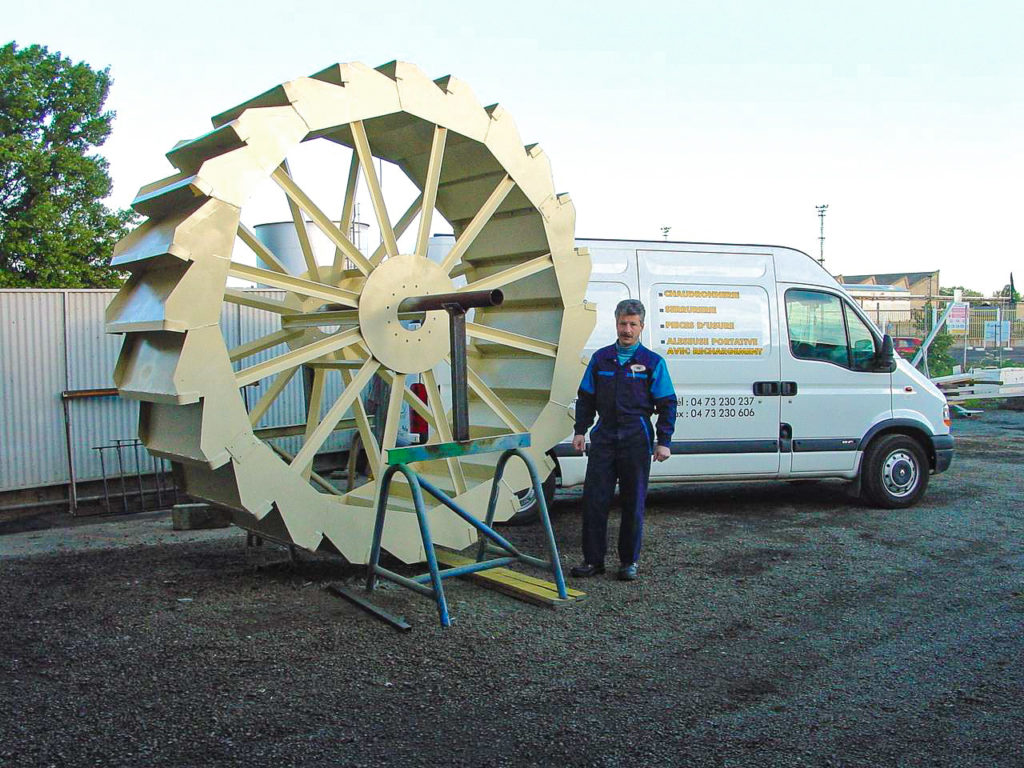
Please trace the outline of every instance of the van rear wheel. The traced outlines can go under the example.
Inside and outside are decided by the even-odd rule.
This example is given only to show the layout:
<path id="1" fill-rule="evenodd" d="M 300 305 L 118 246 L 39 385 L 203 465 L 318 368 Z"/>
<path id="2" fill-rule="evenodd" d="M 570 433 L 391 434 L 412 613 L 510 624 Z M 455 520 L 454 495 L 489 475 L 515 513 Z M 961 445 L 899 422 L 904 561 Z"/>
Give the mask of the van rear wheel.
<path id="1" fill-rule="evenodd" d="M 516 494 L 520 505 L 519 511 L 506 521 L 505 525 L 524 525 L 531 524 L 539 520 L 540 505 L 532 486 L 530 486 Z M 556 474 L 553 470 L 542 483 L 542 492 L 550 514 L 556 488 Z"/>
<path id="2" fill-rule="evenodd" d="M 864 498 L 876 506 L 889 509 L 912 507 L 923 495 L 929 482 L 930 470 L 925 452 L 914 438 L 899 434 L 891 434 L 878 439 L 871 444 L 866 452 L 861 472 Z"/>

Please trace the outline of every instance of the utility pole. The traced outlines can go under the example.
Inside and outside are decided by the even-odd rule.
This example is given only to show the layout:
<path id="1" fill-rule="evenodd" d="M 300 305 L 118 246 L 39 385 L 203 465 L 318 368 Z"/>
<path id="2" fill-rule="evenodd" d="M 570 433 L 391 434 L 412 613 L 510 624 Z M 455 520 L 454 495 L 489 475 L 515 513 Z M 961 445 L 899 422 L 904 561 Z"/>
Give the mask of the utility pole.
<path id="1" fill-rule="evenodd" d="M 820 221 L 820 249 L 819 264 L 823 266 L 824 258 L 824 243 L 825 239 L 824 232 L 824 219 L 828 208 L 828 204 L 821 204 L 816 207 Z"/>
<path id="2" fill-rule="evenodd" d="M 663 236 L 663 239 L 667 240 L 670 232 L 672 228 L 671 226 L 662 226 L 660 229 Z"/>

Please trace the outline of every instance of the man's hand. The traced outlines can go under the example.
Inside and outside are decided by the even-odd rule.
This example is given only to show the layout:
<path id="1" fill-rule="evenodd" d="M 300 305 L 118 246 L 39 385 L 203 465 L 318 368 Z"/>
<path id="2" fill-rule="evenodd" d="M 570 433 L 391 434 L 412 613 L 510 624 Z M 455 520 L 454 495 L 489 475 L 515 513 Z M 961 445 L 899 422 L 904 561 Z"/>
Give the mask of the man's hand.
<path id="1" fill-rule="evenodd" d="M 574 435 L 572 443 L 573 449 L 578 452 L 583 452 L 585 447 L 585 435 Z"/>
<path id="2" fill-rule="evenodd" d="M 670 458 L 671 452 L 669 446 L 657 445 L 653 455 L 654 461 L 659 462 L 664 461 Z"/>

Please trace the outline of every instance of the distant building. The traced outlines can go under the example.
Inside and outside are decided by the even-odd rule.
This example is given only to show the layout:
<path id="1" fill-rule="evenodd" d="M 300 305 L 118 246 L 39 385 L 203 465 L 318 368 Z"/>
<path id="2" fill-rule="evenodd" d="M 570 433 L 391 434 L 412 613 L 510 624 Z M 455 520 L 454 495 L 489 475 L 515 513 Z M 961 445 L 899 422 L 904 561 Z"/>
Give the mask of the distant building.
<path id="1" fill-rule="evenodd" d="M 836 280 L 847 286 L 889 286 L 909 292 L 911 296 L 911 302 L 914 309 L 922 308 L 929 298 L 938 296 L 940 287 L 939 276 L 939 270 L 929 272 L 895 273 L 881 273 L 857 275 L 836 275 Z"/>
<path id="2" fill-rule="evenodd" d="M 912 308 L 912 293 L 901 286 L 894 285 L 858 284 L 844 283 L 843 287 L 867 312 L 880 310 L 909 312 Z"/>

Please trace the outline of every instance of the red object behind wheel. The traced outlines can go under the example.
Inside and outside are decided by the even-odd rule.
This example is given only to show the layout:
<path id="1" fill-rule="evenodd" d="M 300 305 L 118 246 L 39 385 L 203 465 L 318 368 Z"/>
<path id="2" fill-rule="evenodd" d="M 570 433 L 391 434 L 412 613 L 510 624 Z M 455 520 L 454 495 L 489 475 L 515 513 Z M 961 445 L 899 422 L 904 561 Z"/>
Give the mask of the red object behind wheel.
<path id="1" fill-rule="evenodd" d="M 429 427 L 425 418 L 413 409 L 410 413 L 410 433 L 417 435 L 417 443 L 420 444 L 426 443 L 429 437 Z M 422 402 L 426 403 L 427 399 L 426 386 L 421 382 L 417 382 L 412 384 L 410 388 L 413 393 L 417 395 Z"/>

